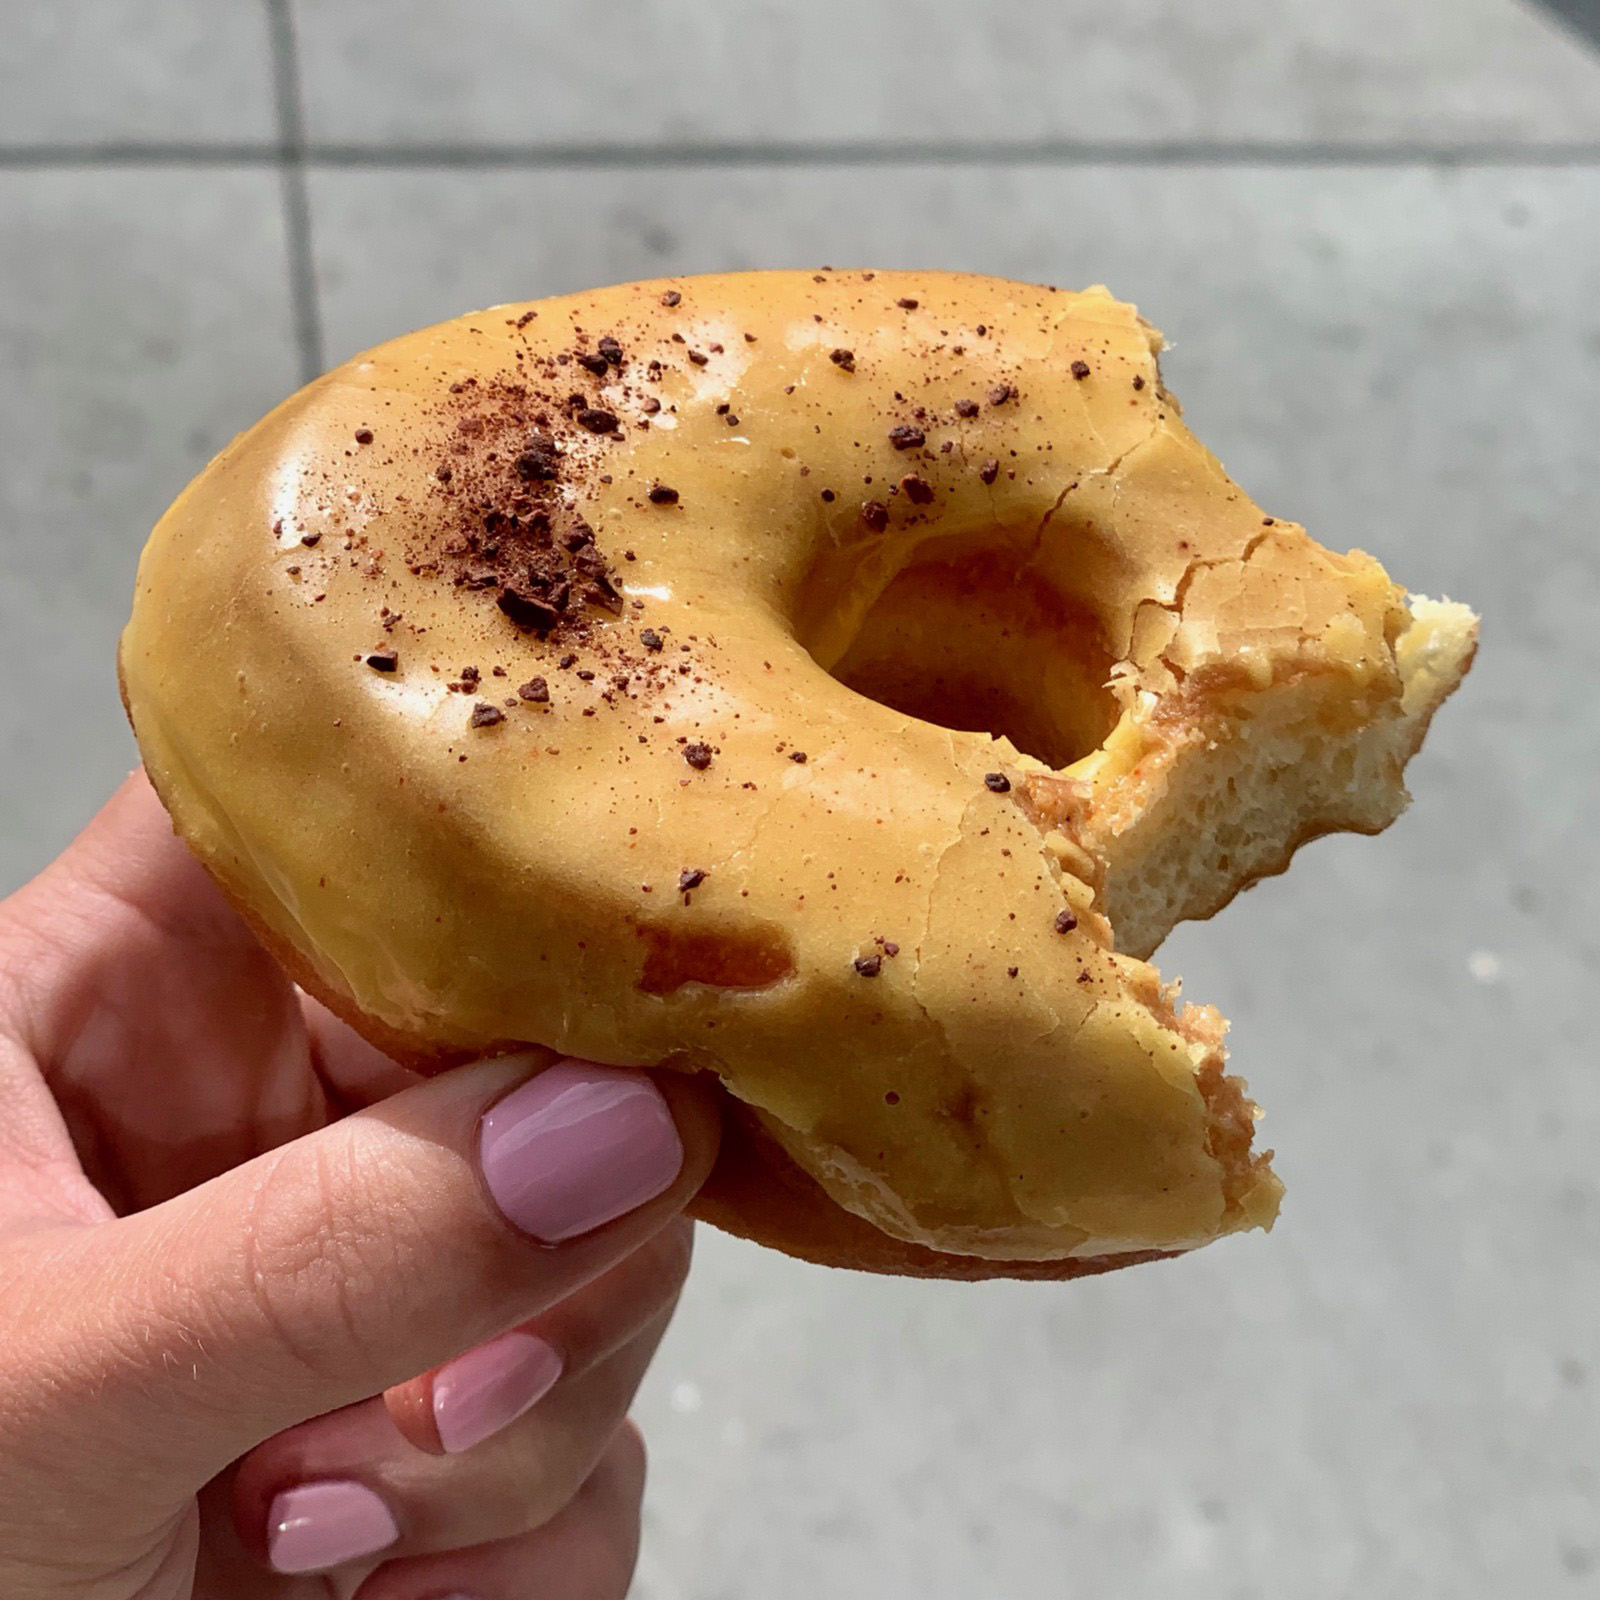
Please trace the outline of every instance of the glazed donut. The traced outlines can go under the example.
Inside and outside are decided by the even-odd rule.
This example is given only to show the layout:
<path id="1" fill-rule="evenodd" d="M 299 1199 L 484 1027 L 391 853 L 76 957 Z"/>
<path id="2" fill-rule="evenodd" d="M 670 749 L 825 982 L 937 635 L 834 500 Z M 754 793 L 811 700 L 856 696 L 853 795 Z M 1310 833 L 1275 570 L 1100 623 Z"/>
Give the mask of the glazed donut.
<path id="1" fill-rule="evenodd" d="M 224 451 L 168 511 L 145 550 L 120 658 L 125 697 L 150 776 L 183 836 L 300 982 L 391 1053 L 429 1068 L 514 1047 L 715 1075 L 729 1096 L 728 1152 L 699 1209 L 719 1225 L 824 1263 L 949 1276 L 1067 1276 L 1188 1248 L 1274 1219 L 1281 1187 L 1252 1142 L 1255 1110 L 1224 1066 L 1221 1017 L 1179 1001 L 1145 959 L 1178 919 L 1208 915 L 1317 833 L 1383 828 L 1406 803 L 1401 770 L 1473 655 L 1477 621 L 1464 606 L 1408 598 L 1366 554 L 1335 555 L 1254 505 L 1188 432 L 1158 370 L 1159 334 L 1102 289 L 1072 294 L 969 276 L 825 270 L 641 283 L 470 315 L 382 346 L 310 385 Z"/>

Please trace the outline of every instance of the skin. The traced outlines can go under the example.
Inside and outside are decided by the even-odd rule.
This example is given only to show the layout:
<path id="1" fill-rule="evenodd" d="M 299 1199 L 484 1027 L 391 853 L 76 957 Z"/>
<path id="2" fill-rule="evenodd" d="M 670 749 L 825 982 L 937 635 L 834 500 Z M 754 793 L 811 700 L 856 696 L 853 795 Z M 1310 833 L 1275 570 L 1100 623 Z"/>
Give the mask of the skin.
<path id="1" fill-rule="evenodd" d="M 555 1248 L 518 1233 L 491 1204 L 475 1162 L 481 1114 L 544 1063 L 523 1056 L 478 1063 L 425 1083 L 381 1056 L 286 980 L 177 840 L 142 774 L 135 774 L 56 864 L 0 907 L 0 1372 L 0 1594 L 18 1600 L 426 1600 L 461 1591 L 484 1600 L 623 1600 L 637 1549 L 645 1456 L 625 1412 L 669 1319 L 690 1262 L 690 1226 L 680 1215 L 716 1156 L 716 1110 L 683 1082 L 661 1083 L 686 1151 L 680 1178 L 658 1199 Z M 429 1404 L 431 1373 L 446 1361 L 516 1326 L 538 1332 L 566 1358 L 560 1382 L 520 1420 L 460 1455 L 442 1453 Z M 279 1489 L 323 1477 L 352 1478 L 381 1493 L 402 1531 L 391 1551 L 324 1576 L 278 1577 L 266 1564 L 266 1511 Z"/>

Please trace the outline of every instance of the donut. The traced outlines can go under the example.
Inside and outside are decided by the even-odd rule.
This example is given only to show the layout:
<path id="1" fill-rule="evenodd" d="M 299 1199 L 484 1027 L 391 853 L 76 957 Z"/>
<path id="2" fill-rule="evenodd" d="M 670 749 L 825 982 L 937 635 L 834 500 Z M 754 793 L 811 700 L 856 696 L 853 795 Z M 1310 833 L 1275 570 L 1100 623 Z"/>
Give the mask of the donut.
<path id="1" fill-rule="evenodd" d="M 388 343 L 312 383 L 222 452 L 166 513 L 145 549 L 119 658 L 125 699 L 149 775 L 182 836 L 300 984 L 396 1057 L 429 1070 L 514 1047 L 708 1076 L 726 1097 L 727 1149 L 697 1211 L 721 1227 L 819 1263 L 942 1277 L 1068 1277 L 1187 1250 L 1273 1221 L 1281 1194 L 1213 1008 L 1183 1003 L 1146 959 L 1178 920 L 1208 916 L 1319 833 L 1383 829 L 1407 803 L 1402 770 L 1475 652 L 1476 619 L 1464 605 L 1409 597 L 1368 554 L 1335 554 L 1253 503 L 1191 434 L 1159 371 L 1160 334 L 1102 288 L 1073 293 L 971 276 L 825 269 L 653 281 L 484 311 Z"/>

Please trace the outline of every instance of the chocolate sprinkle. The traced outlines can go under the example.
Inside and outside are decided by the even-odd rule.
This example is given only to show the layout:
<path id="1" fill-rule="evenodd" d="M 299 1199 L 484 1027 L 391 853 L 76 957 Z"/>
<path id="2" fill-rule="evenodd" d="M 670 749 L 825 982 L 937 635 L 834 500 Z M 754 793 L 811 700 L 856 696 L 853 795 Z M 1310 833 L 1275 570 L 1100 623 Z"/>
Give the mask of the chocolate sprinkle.
<path id="1" fill-rule="evenodd" d="M 656 484 L 648 492 L 648 498 L 651 503 L 658 506 L 677 504 L 680 498 L 679 491 L 666 485 Z"/>
<path id="2" fill-rule="evenodd" d="M 1015 389 L 1010 384 L 1000 384 L 990 389 L 987 396 L 989 404 L 997 407 L 1003 405 L 1015 395 Z"/>
<path id="3" fill-rule="evenodd" d="M 1143 376 L 1136 374 L 1132 381 L 1133 388 L 1137 391 L 1142 391 L 1146 385 L 1146 381 Z"/>
<path id="4" fill-rule="evenodd" d="M 505 721 L 504 713 L 499 707 L 489 703 L 480 701 L 474 707 L 469 720 L 469 724 L 473 729 L 493 726 Z"/>
<path id="5" fill-rule="evenodd" d="M 1080 382 L 1086 379 L 1091 375 L 1091 368 L 1086 361 L 1080 359 L 1072 362 L 1070 369 L 1072 376 Z"/>
<path id="6" fill-rule="evenodd" d="M 1003 794 L 1009 792 L 1011 788 L 1010 780 L 1002 772 L 991 772 L 985 774 L 984 781 L 986 788 L 995 794 Z"/>
<path id="7" fill-rule="evenodd" d="M 392 648 L 370 652 L 365 659 L 367 665 L 374 670 L 383 673 L 394 673 L 398 666 L 398 652 Z"/>
<path id="8" fill-rule="evenodd" d="M 702 869 L 695 868 L 682 870 L 678 879 L 678 888 L 680 892 L 686 893 L 700 886 L 707 879 L 707 872 Z"/>
<path id="9" fill-rule="evenodd" d="M 996 480 L 999 470 L 999 461 L 994 458 L 988 458 L 980 468 L 979 475 L 982 482 L 987 485 L 992 485 Z"/>
<path id="10" fill-rule="evenodd" d="M 668 290 L 661 296 L 661 303 L 665 306 L 670 308 L 679 305 L 682 299 L 681 293 L 675 290 Z"/>
<path id="11" fill-rule="evenodd" d="M 711 747 L 703 742 L 696 741 L 688 744 L 683 750 L 684 759 L 695 770 L 704 771 L 711 765 L 713 757 Z"/>
<path id="12" fill-rule="evenodd" d="M 790 753 L 789 759 L 796 764 L 805 764 L 808 759 L 806 751 L 797 750 Z"/>
<path id="13" fill-rule="evenodd" d="M 313 548 L 319 543 L 322 537 L 321 532 L 313 531 L 301 535 L 300 540 L 301 545 L 308 548 Z"/>
<path id="14" fill-rule="evenodd" d="M 925 435 L 922 430 L 908 424 L 901 424 L 892 429 L 889 434 L 889 439 L 893 448 L 898 451 L 919 448 L 925 443 Z"/>
<path id="15" fill-rule="evenodd" d="M 862 521 L 870 531 L 881 532 L 887 527 L 889 520 L 888 506 L 876 500 L 863 503 L 860 514 Z"/>
<path id="16" fill-rule="evenodd" d="M 909 297 L 898 298 L 896 303 L 899 308 L 907 310 L 913 310 L 918 308 L 919 302 L 917 299 Z"/>
<path id="17" fill-rule="evenodd" d="M 624 359 L 622 348 L 616 338 L 608 335 L 603 337 L 598 341 L 597 348 L 600 355 L 611 365 L 620 369 Z"/>
<path id="18" fill-rule="evenodd" d="M 363 445 L 371 444 L 375 438 L 372 428 L 363 427 L 356 430 L 354 437 L 357 443 Z"/>
<path id="19" fill-rule="evenodd" d="M 875 954 L 870 956 L 856 958 L 854 962 L 854 969 L 858 975 L 868 978 L 876 978 L 881 972 L 883 959 L 881 955 Z"/>
<path id="20" fill-rule="evenodd" d="M 980 408 L 976 401 L 969 398 L 957 399 L 954 409 L 959 417 L 968 418 L 978 415 Z"/>
<path id="21" fill-rule="evenodd" d="M 855 372 L 855 359 L 853 351 L 845 348 L 835 348 L 830 353 L 830 361 L 846 372 Z"/>
<path id="22" fill-rule="evenodd" d="M 1057 914 L 1053 923 L 1054 930 L 1059 934 L 1067 934 L 1078 927 L 1078 918 L 1072 911 L 1064 909 Z"/>
<path id="23" fill-rule="evenodd" d="M 933 487 L 917 475 L 908 475 L 901 480 L 900 489 L 914 505 L 927 505 L 933 502 L 935 495 Z"/>
<path id="24" fill-rule="evenodd" d="M 586 408 L 578 412 L 575 420 L 579 425 L 589 432 L 599 435 L 614 433 L 618 426 L 618 417 L 613 413 L 597 408 Z"/>
<path id="25" fill-rule="evenodd" d="M 522 700 L 532 703 L 548 703 L 550 698 L 547 682 L 543 677 L 535 677 L 518 687 L 517 694 Z"/>
<path id="26" fill-rule="evenodd" d="M 649 650 L 659 652 L 663 647 L 663 640 L 660 634 L 653 629 L 647 628 L 640 633 L 641 643 Z"/>

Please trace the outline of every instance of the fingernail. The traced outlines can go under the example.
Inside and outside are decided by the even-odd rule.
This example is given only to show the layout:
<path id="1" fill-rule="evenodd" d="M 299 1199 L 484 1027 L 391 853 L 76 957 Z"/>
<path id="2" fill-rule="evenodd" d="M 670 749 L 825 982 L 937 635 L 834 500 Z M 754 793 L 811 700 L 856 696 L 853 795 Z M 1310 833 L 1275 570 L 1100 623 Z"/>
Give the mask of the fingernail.
<path id="1" fill-rule="evenodd" d="M 398 1542 L 399 1530 L 391 1512 L 377 1493 L 361 1484 L 342 1480 L 326 1480 L 303 1484 L 279 1493 L 273 1500 L 268 1517 L 268 1560 L 279 1573 L 294 1574 L 326 1570 L 379 1552 Z"/>
<path id="2" fill-rule="evenodd" d="M 664 1098 L 644 1074 L 565 1059 L 499 1101 L 482 1119 L 479 1158 L 487 1187 L 496 1204 L 514 1225 L 544 1242 L 558 1243 L 588 1232 L 628 1212 L 663 1192 L 676 1178 L 684 1162 L 682 1144 Z"/>
<path id="3" fill-rule="evenodd" d="M 523 1331 L 513 1331 L 451 1361 L 434 1375 L 431 1406 L 441 1444 L 446 1452 L 459 1454 L 520 1418 L 550 1390 L 562 1373 L 561 1355 L 545 1340 Z"/>

